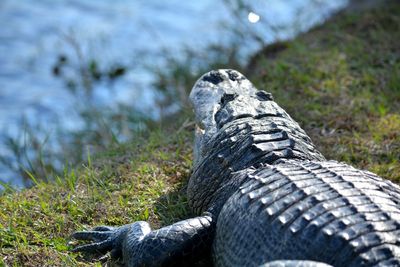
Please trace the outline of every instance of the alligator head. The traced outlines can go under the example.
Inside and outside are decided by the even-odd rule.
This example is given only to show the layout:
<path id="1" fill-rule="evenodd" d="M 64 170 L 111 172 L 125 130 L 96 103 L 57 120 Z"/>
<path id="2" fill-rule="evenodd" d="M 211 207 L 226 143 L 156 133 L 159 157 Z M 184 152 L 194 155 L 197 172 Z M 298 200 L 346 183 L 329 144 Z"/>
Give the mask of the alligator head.
<path id="1" fill-rule="evenodd" d="M 260 103 L 266 100 L 272 100 L 272 95 L 263 91 L 258 91 L 246 77 L 237 71 L 226 69 L 222 69 L 209 72 L 203 75 L 195 84 L 190 94 L 190 99 L 194 108 L 196 119 L 195 144 L 194 149 L 194 167 L 201 161 L 207 143 L 223 124 L 235 118 L 247 116 L 251 116 L 255 117 L 265 112 L 265 108 Z"/>

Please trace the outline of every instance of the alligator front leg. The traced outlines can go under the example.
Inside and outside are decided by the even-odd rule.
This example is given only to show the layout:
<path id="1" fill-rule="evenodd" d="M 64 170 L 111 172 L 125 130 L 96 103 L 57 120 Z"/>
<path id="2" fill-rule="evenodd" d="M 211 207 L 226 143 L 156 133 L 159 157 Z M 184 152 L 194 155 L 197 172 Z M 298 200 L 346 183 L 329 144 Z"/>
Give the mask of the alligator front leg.
<path id="1" fill-rule="evenodd" d="M 103 226 L 97 227 L 90 231 L 75 232 L 72 237 L 79 240 L 88 240 L 93 243 L 78 246 L 73 249 L 74 252 L 98 252 L 105 253 L 111 250 L 111 256 L 115 258 L 122 256 L 125 266 L 175 266 L 189 262 L 199 258 L 209 253 L 214 234 L 215 224 L 210 213 L 203 213 L 205 215 L 181 221 L 169 226 L 164 227 L 160 229 L 152 231 L 148 223 L 141 221 L 119 227 L 111 227 Z"/>

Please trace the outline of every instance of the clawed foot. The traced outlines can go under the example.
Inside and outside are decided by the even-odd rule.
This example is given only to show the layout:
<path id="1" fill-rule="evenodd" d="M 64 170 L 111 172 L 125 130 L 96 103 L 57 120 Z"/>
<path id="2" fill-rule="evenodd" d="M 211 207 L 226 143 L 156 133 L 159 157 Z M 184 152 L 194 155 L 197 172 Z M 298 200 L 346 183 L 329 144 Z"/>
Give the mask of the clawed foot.
<path id="1" fill-rule="evenodd" d="M 92 229 L 93 230 L 76 232 L 70 236 L 74 239 L 84 241 L 89 241 L 89 243 L 77 246 L 72 249 L 73 252 L 100 253 L 105 254 L 110 251 L 111 258 L 115 259 L 123 257 L 123 260 L 127 260 L 127 258 L 135 248 L 131 246 L 136 240 L 139 244 L 143 237 L 151 232 L 150 226 L 147 222 L 139 221 L 134 223 L 125 225 L 119 227 L 99 226 Z M 129 242 L 125 241 L 129 240 Z"/>
<path id="2" fill-rule="evenodd" d="M 174 266 L 185 263 L 192 262 L 194 258 L 204 255 L 210 250 L 213 230 L 212 219 L 210 215 L 205 215 L 189 219 L 152 231 L 148 222 L 141 221 L 119 227 L 100 226 L 88 231 L 82 231 L 74 233 L 71 237 L 80 241 L 87 241 L 86 244 L 80 244 L 72 249 L 73 252 L 100 253 L 108 255 L 109 251 L 113 260 L 118 259 L 124 264 L 131 266 L 166 266 Z M 99 260 L 107 259 L 103 257 Z"/>
<path id="3" fill-rule="evenodd" d="M 131 228 L 131 224 L 118 227 L 100 226 L 96 227 L 89 231 L 83 231 L 75 232 L 71 237 L 77 240 L 87 241 L 91 241 L 91 243 L 79 245 L 72 249 L 73 252 L 101 253 L 104 254 L 110 251 L 112 258 L 117 258 L 121 256 L 122 243 L 125 237 Z"/>

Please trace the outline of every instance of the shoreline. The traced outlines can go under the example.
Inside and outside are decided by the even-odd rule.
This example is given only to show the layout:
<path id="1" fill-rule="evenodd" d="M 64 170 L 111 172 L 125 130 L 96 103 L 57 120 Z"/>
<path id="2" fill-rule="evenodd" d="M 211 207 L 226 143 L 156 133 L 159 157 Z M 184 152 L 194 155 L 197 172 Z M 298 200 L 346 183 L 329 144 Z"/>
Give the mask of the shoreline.
<path id="1" fill-rule="evenodd" d="M 340 12 L 325 23 L 285 43 L 273 45 L 256 56 L 246 74 L 258 89 L 263 89 L 273 93 L 276 102 L 286 110 L 305 130 L 327 158 L 346 162 L 363 169 L 368 169 L 399 184 L 400 178 L 400 113 L 400 48 L 397 44 L 400 39 L 400 4 L 394 2 L 387 5 L 354 13 L 349 11 Z M 70 252 L 69 235 L 76 230 L 88 229 L 96 225 L 119 225 L 138 220 L 146 220 L 155 228 L 192 216 L 186 204 L 185 186 L 190 174 L 192 165 L 193 125 L 185 114 L 174 118 L 167 127 L 154 129 L 147 137 L 143 136 L 134 141 L 119 145 L 95 156 L 88 155 L 86 163 L 77 169 L 66 169 L 63 176 L 50 183 L 38 181 L 34 187 L 16 192 L 8 189 L 0 197 L 0 265 L 49 266 L 71 265 L 76 266 L 92 266 L 95 261 L 85 256 Z"/>

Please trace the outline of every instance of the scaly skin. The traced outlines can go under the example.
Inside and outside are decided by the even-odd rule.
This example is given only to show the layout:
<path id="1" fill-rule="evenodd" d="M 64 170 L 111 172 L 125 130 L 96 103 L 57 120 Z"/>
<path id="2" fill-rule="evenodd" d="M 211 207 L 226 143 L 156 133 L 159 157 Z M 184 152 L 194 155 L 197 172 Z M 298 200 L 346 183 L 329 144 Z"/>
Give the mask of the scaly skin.
<path id="1" fill-rule="evenodd" d="M 151 230 L 147 222 L 139 222 L 115 228 L 103 226 L 84 232 L 78 232 L 73 235 L 76 239 L 93 241 L 88 244 L 76 247 L 74 251 L 110 251 L 113 257 L 122 257 L 126 266 L 176 266 L 204 256 L 211 252 L 215 266 L 261 266 L 268 267 L 289 266 L 293 267 L 359 266 L 400 266 L 400 187 L 369 172 L 358 170 L 346 164 L 326 160 L 316 148 L 309 137 L 293 119 L 273 101 L 271 94 L 258 90 L 241 74 L 233 70 L 219 70 L 207 73 L 198 80 L 192 90 L 190 97 L 194 107 L 197 121 L 194 155 L 194 170 L 189 182 L 187 191 L 190 207 L 200 215 L 157 230 Z"/>

